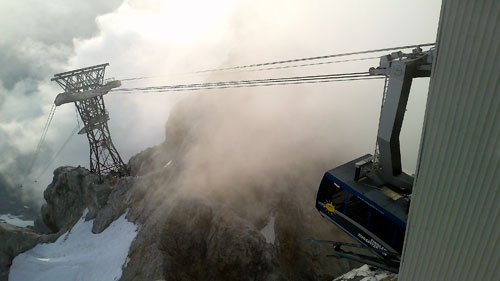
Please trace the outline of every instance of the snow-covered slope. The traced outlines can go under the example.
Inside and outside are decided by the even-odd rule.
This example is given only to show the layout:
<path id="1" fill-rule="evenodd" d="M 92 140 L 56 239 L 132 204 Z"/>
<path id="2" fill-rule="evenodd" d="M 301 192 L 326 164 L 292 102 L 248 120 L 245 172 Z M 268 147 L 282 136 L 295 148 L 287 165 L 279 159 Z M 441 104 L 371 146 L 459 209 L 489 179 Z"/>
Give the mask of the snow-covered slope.
<path id="1" fill-rule="evenodd" d="M 86 210 L 82 217 L 71 230 L 59 237 L 55 243 L 40 244 L 28 251 L 17 256 L 13 261 L 9 276 L 9 281 L 24 281 L 28 280 L 35 281 L 41 280 L 78 281 L 105 281 L 118 280 L 122 274 L 122 266 L 126 263 L 130 246 L 137 233 L 137 226 L 126 219 L 124 214 L 101 233 L 95 234 L 91 233 L 93 221 L 85 221 Z"/>
<path id="2" fill-rule="evenodd" d="M 275 216 L 271 216 L 267 224 L 264 228 L 260 230 L 261 234 L 265 237 L 267 243 L 274 244 L 275 244 L 275 240 L 276 236 L 275 231 Z"/>

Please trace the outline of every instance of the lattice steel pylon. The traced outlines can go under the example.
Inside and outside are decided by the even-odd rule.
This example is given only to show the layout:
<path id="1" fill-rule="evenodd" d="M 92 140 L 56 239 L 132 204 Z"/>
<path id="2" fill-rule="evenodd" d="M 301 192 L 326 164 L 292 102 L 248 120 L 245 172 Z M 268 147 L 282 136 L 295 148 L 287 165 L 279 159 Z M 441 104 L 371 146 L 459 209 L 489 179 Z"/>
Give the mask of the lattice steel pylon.
<path id="1" fill-rule="evenodd" d="M 74 102 L 83 123 L 85 127 L 78 134 L 86 133 L 89 142 L 90 150 L 90 171 L 100 176 L 111 174 L 120 176 L 129 175 L 129 170 L 122 160 L 112 141 L 107 122 L 109 118 L 104 102 L 103 95 L 99 95 L 94 97 Z M 97 65 L 66 72 L 55 74 L 51 81 L 55 81 L 63 88 L 65 92 L 74 95 L 82 94 L 88 91 L 101 89 L 104 85 L 104 77 L 105 69 L 109 64 L 105 64 Z"/>

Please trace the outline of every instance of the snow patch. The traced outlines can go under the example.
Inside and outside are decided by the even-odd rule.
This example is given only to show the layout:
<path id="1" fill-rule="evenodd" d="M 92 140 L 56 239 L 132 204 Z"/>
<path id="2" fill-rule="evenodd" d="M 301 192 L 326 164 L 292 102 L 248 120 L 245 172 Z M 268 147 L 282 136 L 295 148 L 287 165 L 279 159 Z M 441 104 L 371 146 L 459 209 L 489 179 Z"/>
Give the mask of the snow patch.
<path id="1" fill-rule="evenodd" d="M 267 243 L 274 244 L 275 244 L 275 216 L 271 216 L 267 224 L 264 228 L 260 230 L 260 232 L 265 238 Z"/>
<path id="2" fill-rule="evenodd" d="M 1 215 L 0 216 L 0 223 L 7 223 L 20 227 L 34 226 L 34 221 L 32 220 L 25 220 L 21 218 L 23 217 L 16 216 L 9 214 L 3 214 Z"/>
<path id="3" fill-rule="evenodd" d="M 125 219 L 126 212 L 101 233 L 95 234 L 91 233 L 93 221 L 85 221 L 86 211 L 82 217 L 72 229 L 60 237 L 55 243 L 39 244 L 30 250 L 15 257 L 10 270 L 9 281 L 23 281 L 27 280 L 36 281 L 48 280 L 69 281 L 108 281 L 121 279 L 122 267 L 126 265 L 130 246 L 137 234 L 137 226 Z"/>

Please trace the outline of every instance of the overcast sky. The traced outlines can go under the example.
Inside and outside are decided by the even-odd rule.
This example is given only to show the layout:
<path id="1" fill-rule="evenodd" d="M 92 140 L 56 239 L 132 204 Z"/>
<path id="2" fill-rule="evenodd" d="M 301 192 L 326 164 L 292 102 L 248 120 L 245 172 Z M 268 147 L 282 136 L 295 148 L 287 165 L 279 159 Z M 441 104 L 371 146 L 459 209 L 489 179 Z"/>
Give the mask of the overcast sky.
<path id="1" fill-rule="evenodd" d="M 283 0 L 143 1 L 97 1 L 37 0 L 14 1 L 0 1 L 0 156 L 0 183 L 6 188 L 18 188 L 23 182 L 53 100 L 61 90 L 50 78 L 56 73 L 87 66 L 109 62 L 106 77 L 124 78 L 154 75 L 162 78 L 123 83 L 125 87 L 136 85 L 143 86 L 242 78 L 275 77 L 292 74 L 337 73 L 352 71 L 365 71 L 371 66 L 377 66 L 377 59 L 360 63 L 338 64 L 316 69 L 300 69 L 259 73 L 238 73 L 229 75 L 194 76 L 168 75 L 188 71 L 303 57 L 431 42 L 435 41 L 441 2 L 437 0 L 416 1 L 402 0 L 387 1 Z M 114 143 L 125 161 L 138 152 L 163 140 L 165 124 L 172 106 L 187 93 L 158 95 L 106 95 L 105 100 L 111 119 L 109 123 Z M 331 109 L 346 111 L 346 123 L 359 132 L 357 140 L 345 140 L 349 143 L 359 143 L 359 151 L 370 153 L 375 141 L 382 88 L 381 81 L 370 82 L 363 81 L 334 84 L 302 86 L 298 88 L 284 87 L 280 90 L 309 95 L 326 91 L 338 96 Z M 63 165 L 79 165 L 88 167 L 88 143 L 85 136 L 75 135 L 59 157 L 37 183 L 32 183 L 77 124 L 74 105 L 68 104 L 58 107 L 47 137 L 47 141 L 24 188 L 26 196 L 38 199 L 51 179 L 53 168 Z M 403 165 L 409 172 L 414 170 L 428 81 L 424 79 L 414 83 L 402 137 L 403 157 Z M 365 97 L 355 103 L 347 95 L 358 95 Z"/>

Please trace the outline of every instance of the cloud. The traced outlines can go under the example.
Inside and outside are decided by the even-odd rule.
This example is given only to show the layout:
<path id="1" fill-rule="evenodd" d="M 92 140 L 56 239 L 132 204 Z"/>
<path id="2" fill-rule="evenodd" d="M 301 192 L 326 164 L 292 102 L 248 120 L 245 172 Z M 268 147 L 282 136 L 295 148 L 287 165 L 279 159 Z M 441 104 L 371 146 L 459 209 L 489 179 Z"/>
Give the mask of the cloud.
<path id="1" fill-rule="evenodd" d="M 26 79 L 32 79 L 41 80 L 51 76 L 53 70 L 60 69 L 65 65 L 67 58 L 71 55 L 73 38 L 83 38 L 91 36 L 97 32 L 95 18 L 99 14 L 111 11 L 121 2 L 117 0 L 104 2 L 100 1 L 67 1 L 59 0 L 47 2 L 29 0 L 27 1 L 5 1 L 1 3 L 0 15 L 2 22 L 0 29 L 2 36 L 0 43 L 0 61 L 3 66 L 0 70 L 0 77 L 6 89 L 12 89 L 17 82 Z"/>
<path id="2" fill-rule="evenodd" d="M 73 38 L 82 38 L 91 36 L 98 32 L 95 19 L 99 14 L 111 11 L 122 1 L 99 1 L 64 1 L 60 0 L 44 2 L 29 0 L 27 1 L 1 1 L 0 6 L 0 16 L 2 20 L 0 27 L 0 95 L 0 152 L 2 159 L 0 166 L 0 173 L 4 179 L 0 188 L 12 193 L 22 184 L 46 118 L 46 114 L 51 105 L 53 98 L 58 91 L 57 86 L 50 82 L 50 78 L 54 73 L 62 71 L 67 67 L 69 58 L 74 54 Z M 52 133 L 39 158 L 40 163 L 47 163 L 53 150 L 53 145 L 58 143 L 58 137 L 54 139 Z M 33 196 L 32 183 L 26 185 L 25 199 Z M 41 199 L 42 188 L 38 188 L 32 201 L 37 201 Z M 67 123 L 62 126 L 55 126 L 59 129 L 66 129 Z M 39 172 L 41 167 L 36 166 L 34 172 Z"/>

